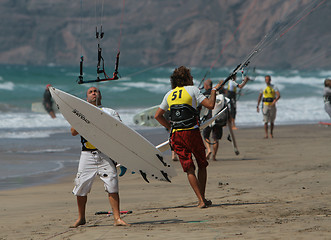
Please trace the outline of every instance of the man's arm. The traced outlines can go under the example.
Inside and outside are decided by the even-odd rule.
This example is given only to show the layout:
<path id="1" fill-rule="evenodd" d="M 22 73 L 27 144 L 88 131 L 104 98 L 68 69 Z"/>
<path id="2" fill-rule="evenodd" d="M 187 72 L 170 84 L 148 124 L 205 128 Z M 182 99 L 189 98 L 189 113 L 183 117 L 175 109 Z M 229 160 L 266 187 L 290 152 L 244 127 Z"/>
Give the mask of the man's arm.
<path id="1" fill-rule="evenodd" d="M 212 110 L 214 108 L 216 100 L 216 89 L 217 89 L 221 86 L 222 82 L 221 80 L 216 86 L 212 88 L 211 93 L 209 98 L 205 98 L 201 103 L 201 105 L 202 105 L 207 108 Z"/>
<path id="2" fill-rule="evenodd" d="M 242 89 L 250 79 L 248 78 L 250 77 L 245 76 L 243 82 L 240 84 L 238 84 L 238 88 Z"/>
<path id="3" fill-rule="evenodd" d="M 257 107 L 257 112 L 259 112 L 259 107 L 262 97 L 262 95 L 264 94 L 260 93 L 258 98 Z"/>
<path id="4" fill-rule="evenodd" d="M 274 106 L 276 103 L 280 98 L 280 92 L 278 91 L 275 92 L 276 96 L 276 97 L 273 101 L 271 105 Z"/>
<path id="5" fill-rule="evenodd" d="M 169 120 L 168 122 L 164 116 L 165 110 L 161 109 L 162 108 L 158 108 L 155 114 L 154 118 L 163 126 L 169 130 L 171 129 L 171 124 L 170 126 Z"/>
<path id="6" fill-rule="evenodd" d="M 71 132 L 72 136 L 75 136 L 79 134 L 72 126 L 71 128 Z"/>

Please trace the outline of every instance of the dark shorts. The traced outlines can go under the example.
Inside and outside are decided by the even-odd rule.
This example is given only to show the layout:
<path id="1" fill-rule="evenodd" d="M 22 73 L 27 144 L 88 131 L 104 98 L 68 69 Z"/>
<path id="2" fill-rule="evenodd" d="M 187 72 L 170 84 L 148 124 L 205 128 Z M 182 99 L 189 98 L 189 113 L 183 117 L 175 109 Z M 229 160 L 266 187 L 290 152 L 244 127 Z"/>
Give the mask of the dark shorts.
<path id="1" fill-rule="evenodd" d="M 210 137 L 211 132 L 212 134 L 212 136 L 214 140 L 220 140 L 222 138 L 223 132 L 223 127 L 217 124 L 216 124 L 212 127 L 209 126 L 207 127 L 203 130 L 203 136 L 205 139 L 209 139 Z"/>
<path id="2" fill-rule="evenodd" d="M 187 172 L 190 167 L 196 168 L 195 167 L 192 157 L 192 153 L 195 158 L 199 168 L 204 168 L 208 166 L 208 163 L 206 159 L 205 148 L 199 129 L 194 129 L 196 130 L 180 131 L 172 133 L 171 138 L 171 146 L 178 156 L 184 172 Z"/>

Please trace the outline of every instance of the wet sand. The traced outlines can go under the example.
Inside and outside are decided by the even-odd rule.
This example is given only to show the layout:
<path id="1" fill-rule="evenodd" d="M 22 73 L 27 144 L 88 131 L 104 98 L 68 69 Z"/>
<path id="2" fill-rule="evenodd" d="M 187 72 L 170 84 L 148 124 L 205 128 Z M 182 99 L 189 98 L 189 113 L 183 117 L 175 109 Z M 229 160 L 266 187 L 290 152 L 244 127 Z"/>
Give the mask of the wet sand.
<path id="1" fill-rule="evenodd" d="M 171 183 L 151 181 L 148 185 L 139 175 L 128 173 L 120 178 L 121 210 L 131 210 L 132 214 L 122 215 L 124 220 L 132 225 L 128 227 L 113 227 L 112 217 L 105 215 L 93 215 L 98 211 L 109 211 L 109 204 L 101 182 L 96 180 L 88 199 L 86 225 L 73 229 L 68 227 L 77 219 L 77 209 L 75 197 L 71 193 L 76 168 L 72 170 L 72 176 L 64 178 L 58 183 L 13 190 L 0 191 L 0 239 L 150 239 L 331 239 L 331 180 L 330 176 L 331 164 L 330 142 L 331 138 L 331 128 L 317 125 L 275 126 L 274 139 L 263 139 L 263 128 L 243 128 L 235 131 L 240 153 L 237 157 L 233 152 L 231 143 L 226 140 L 227 133 L 225 131 L 216 161 L 210 161 L 206 194 L 207 198 L 213 200 L 213 205 L 205 209 L 198 209 L 196 198 L 188 183 L 186 176 L 182 171 L 179 162 L 174 163 L 179 176 L 173 178 Z"/>

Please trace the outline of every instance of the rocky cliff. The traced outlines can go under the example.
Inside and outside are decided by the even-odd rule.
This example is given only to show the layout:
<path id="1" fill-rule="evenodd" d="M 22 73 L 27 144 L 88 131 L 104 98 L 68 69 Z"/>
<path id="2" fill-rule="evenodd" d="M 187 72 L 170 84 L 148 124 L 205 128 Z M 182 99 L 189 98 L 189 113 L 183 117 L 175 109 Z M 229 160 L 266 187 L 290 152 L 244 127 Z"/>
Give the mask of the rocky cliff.
<path id="1" fill-rule="evenodd" d="M 143 67 L 159 65 L 177 66 L 182 65 L 204 67 L 235 67 L 267 35 L 271 33 L 277 36 L 266 43 L 261 52 L 254 60 L 254 65 L 260 68 L 330 68 L 331 33 L 329 25 L 331 21 L 331 1 L 320 1 L 322 5 L 314 11 L 304 11 L 311 0 L 266 1 L 262 0 L 151 0 L 126 0 L 122 19 L 122 11 L 123 1 L 117 0 L 97 1 L 59 0 L 55 1 L 33 0 L 2 0 L 0 4 L 1 31 L 0 40 L 0 64 L 69 65 L 78 65 L 80 56 L 84 56 L 86 65 L 95 66 L 97 59 L 97 39 L 95 38 L 96 26 L 103 25 L 104 38 L 100 41 L 103 56 L 107 65 L 113 65 L 118 47 L 121 51 L 121 66 L 138 66 Z M 275 27 L 279 23 L 286 28 L 280 29 Z"/>

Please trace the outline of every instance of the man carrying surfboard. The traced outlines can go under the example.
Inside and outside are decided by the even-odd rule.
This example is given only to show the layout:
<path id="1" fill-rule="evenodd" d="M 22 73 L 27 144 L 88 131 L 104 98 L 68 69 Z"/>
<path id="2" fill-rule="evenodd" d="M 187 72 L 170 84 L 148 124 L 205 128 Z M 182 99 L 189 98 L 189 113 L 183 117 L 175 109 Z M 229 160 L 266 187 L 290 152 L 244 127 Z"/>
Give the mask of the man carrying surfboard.
<path id="1" fill-rule="evenodd" d="M 124 226 L 129 225 L 120 218 L 118 186 L 118 178 L 115 163 L 108 157 L 97 149 L 89 142 L 81 136 L 82 149 L 77 175 L 75 181 L 75 186 L 72 193 L 77 197 L 78 210 L 79 216 L 75 223 L 70 227 L 77 227 L 86 223 L 85 214 L 87 199 L 87 195 L 90 191 L 95 178 L 97 174 L 104 183 L 105 190 L 108 194 L 109 201 L 112 208 L 114 219 L 114 226 Z M 106 113 L 120 121 L 120 118 L 117 112 L 113 109 L 101 107 L 101 92 L 95 87 L 90 87 L 87 91 L 86 97 L 88 102 L 101 108 Z M 71 128 L 72 135 L 75 136 L 79 134 L 74 128 Z"/>
<path id="2" fill-rule="evenodd" d="M 172 89 L 164 97 L 162 102 L 155 115 L 155 119 L 170 131 L 170 143 L 172 148 L 178 156 L 184 172 L 186 172 L 190 184 L 198 199 L 198 208 L 204 208 L 211 205 L 211 201 L 205 199 L 205 191 L 207 176 L 206 168 L 208 164 L 205 153 L 205 147 L 200 132 L 198 124 L 199 115 L 198 114 L 197 108 L 200 104 L 209 109 L 213 109 L 215 104 L 216 94 L 216 89 L 220 87 L 221 83 L 217 84 L 216 88 L 213 88 L 209 99 L 204 96 L 197 87 L 193 86 L 193 78 L 188 68 L 182 66 L 175 69 L 171 77 L 171 83 Z M 198 167 L 198 178 L 195 174 L 195 166 L 192 157 L 192 153 L 195 156 Z M 170 122 L 162 115 L 170 108 Z"/>

